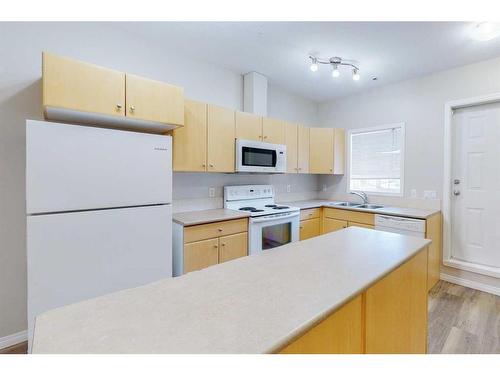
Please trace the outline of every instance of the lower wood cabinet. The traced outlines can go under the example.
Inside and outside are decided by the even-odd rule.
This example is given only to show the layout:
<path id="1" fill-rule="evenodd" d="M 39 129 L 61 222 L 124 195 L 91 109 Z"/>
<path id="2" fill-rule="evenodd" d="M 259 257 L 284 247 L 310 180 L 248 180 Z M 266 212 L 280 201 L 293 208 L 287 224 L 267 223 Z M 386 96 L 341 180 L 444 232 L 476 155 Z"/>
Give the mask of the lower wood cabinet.
<path id="1" fill-rule="evenodd" d="M 312 219 L 304 220 L 300 221 L 300 240 L 304 240 L 310 238 L 320 235 L 320 218 L 314 218 L 316 219 Z"/>
<path id="2" fill-rule="evenodd" d="M 348 224 L 348 222 L 347 221 L 329 218 L 323 218 L 322 233 L 322 234 L 331 232 L 347 228 Z"/>
<path id="3" fill-rule="evenodd" d="M 401 353 L 412 354 L 424 354 L 427 350 L 427 290 L 426 286 L 427 270 L 427 256 L 428 248 L 424 249 L 366 290 L 329 315 L 315 326 L 283 347 L 278 353 L 285 354 L 347 354 L 374 353 L 395 354 Z"/>
<path id="4" fill-rule="evenodd" d="M 219 263 L 225 262 L 231 260 L 248 255 L 247 247 L 248 241 L 248 233 L 244 232 L 219 238 Z"/>
<path id="5" fill-rule="evenodd" d="M 173 232 L 173 250 L 174 276 L 178 276 L 193 271 L 202 269 L 213 265 L 231 260 L 248 255 L 248 218 L 237 219 L 183 227 L 181 224 L 174 223 Z"/>
<path id="6" fill-rule="evenodd" d="M 211 239 L 189 243 L 184 245 L 184 273 L 202 269 L 218 263 L 219 255 L 219 238 Z"/>

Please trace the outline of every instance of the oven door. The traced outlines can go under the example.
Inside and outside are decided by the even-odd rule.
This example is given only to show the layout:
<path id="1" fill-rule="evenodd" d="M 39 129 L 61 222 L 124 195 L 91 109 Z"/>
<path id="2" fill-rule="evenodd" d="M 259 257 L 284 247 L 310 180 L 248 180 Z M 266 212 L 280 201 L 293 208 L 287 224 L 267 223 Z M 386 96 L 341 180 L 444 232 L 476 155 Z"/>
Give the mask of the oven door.
<path id="1" fill-rule="evenodd" d="M 256 254 L 266 250 L 269 250 L 289 243 L 299 241 L 299 220 L 300 212 L 288 212 L 290 213 L 279 214 L 260 217 L 250 218 L 249 235 L 249 251 L 250 255 Z"/>
<path id="2" fill-rule="evenodd" d="M 236 142 L 236 172 L 269 173 L 284 173 L 286 170 L 286 145 L 273 144 L 262 142 L 243 140 L 238 139 Z"/>

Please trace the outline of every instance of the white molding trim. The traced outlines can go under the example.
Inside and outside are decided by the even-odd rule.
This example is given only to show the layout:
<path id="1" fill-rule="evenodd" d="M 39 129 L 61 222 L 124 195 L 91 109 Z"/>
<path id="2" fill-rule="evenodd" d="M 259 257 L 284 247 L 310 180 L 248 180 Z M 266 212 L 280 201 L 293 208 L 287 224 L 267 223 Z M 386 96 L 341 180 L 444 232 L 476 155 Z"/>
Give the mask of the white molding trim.
<path id="1" fill-rule="evenodd" d="M 443 273 L 440 274 L 440 279 L 444 281 L 467 287 L 492 294 L 500 296 L 500 288 L 479 282 L 466 279 L 455 276 L 450 275 Z"/>
<path id="2" fill-rule="evenodd" d="M 21 343 L 28 340 L 28 335 L 27 330 L 19 332 L 7 336 L 1 337 L 0 338 L 0 350 Z"/>
<path id="3" fill-rule="evenodd" d="M 452 119 L 454 110 L 469 107 L 493 103 L 500 102 L 500 92 L 487 95 L 450 101 L 445 103 L 444 112 L 444 159 L 443 182 L 443 198 L 442 202 L 443 212 L 443 263 L 452 267 L 490 276 L 494 276 L 499 277 L 498 273 L 495 274 L 491 269 L 486 270 L 482 267 L 473 263 L 458 261 L 452 257 L 451 246 L 451 178 L 452 159 L 451 155 L 452 147 Z"/>

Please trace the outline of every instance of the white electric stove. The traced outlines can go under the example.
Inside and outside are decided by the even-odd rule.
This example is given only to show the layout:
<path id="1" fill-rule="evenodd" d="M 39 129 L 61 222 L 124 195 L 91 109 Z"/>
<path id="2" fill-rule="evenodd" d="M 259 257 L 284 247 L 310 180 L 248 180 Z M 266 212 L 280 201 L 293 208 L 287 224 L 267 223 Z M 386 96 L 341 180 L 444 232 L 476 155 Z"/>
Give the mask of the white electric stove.
<path id="1" fill-rule="evenodd" d="M 300 208 L 275 203 L 274 188 L 270 185 L 246 185 L 244 186 L 228 186 L 224 187 L 224 208 L 248 212 L 250 214 L 249 225 L 249 254 L 252 255 L 281 246 L 285 244 L 299 240 Z"/>

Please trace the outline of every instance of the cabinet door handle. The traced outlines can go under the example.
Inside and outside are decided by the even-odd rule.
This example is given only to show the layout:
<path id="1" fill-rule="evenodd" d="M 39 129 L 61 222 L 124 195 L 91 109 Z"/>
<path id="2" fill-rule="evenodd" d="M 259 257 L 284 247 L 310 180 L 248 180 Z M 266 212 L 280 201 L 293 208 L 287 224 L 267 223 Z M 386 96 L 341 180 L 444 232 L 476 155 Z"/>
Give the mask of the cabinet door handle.
<path id="1" fill-rule="evenodd" d="M 119 111 L 122 107 L 122 105 L 118 103 L 119 104 L 116 104 L 117 111 L 118 109 Z"/>
<path id="2" fill-rule="evenodd" d="M 218 228 L 218 231 L 221 232 L 224 230 L 222 228 Z"/>
<path id="3" fill-rule="evenodd" d="M 333 170 L 333 168 L 330 168 L 331 173 Z"/>
<path id="4" fill-rule="evenodd" d="M 264 139 L 267 139 L 269 137 L 265 136 L 264 135 Z"/>
<path id="5" fill-rule="evenodd" d="M 300 229 L 303 229 L 303 226 L 300 226 Z"/>
<path id="6" fill-rule="evenodd" d="M 225 243 L 222 243 L 221 246 L 225 246 Z"/>
<path id="7" fill-rule="evenodd" d="M 214 245 L 214 248 L 218 248 L 218 245 Z"/>
<path id="8" fill-rule="evenodd" d="M 131 105 L 129 108 L 131 113 L 133 113 L 135 110 L 135 106 Z"/>
<path id="9" fill-rule="evenodd" d="M 203 163 L 202 166 L 204 169 L 206 166 L 206 164 Z"/>
<path id="10" fill-rule="evenodd" d="M 214 166 L 213 164 L 209 164 L 209 165 L 212 169 Z"/>

